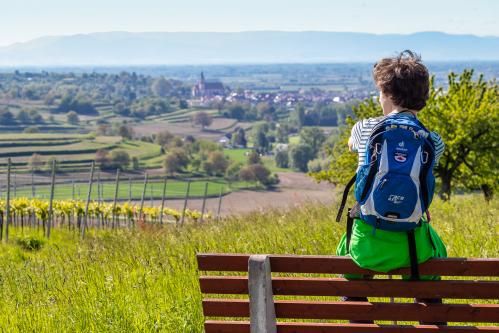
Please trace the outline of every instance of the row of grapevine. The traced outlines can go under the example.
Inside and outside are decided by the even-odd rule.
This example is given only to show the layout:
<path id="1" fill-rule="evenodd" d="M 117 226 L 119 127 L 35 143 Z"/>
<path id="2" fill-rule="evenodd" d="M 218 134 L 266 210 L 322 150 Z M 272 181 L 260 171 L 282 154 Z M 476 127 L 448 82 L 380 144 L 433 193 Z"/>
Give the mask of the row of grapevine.
<path id="1" fill-rule="evenodd" d="M 165 208 L 161 211 L 161 207 L 143 207 L 141 212 L 141 205 L 129 203 L 117 204 L 95 201 L 91 201 L 88 206 L 87 227 L 93 227 L 100 228 L 109 227 L 113 228 L 118 227 L 130 227 L 134 225 L 138 222 L 145 223 L 175 223 L 180 221 L 182 217 L 182 212 L 171 208 Z M 10 225 L 21 227 L 40 227 L 45 229 L 50 217 L 49 201 L 45 200 L 25 198 L 15 198 L 10 200 Z M 79 200 L 53 200 L 51 227 L 65 227 L 79 229 L 85 217 L 85 210 L 86 202 Z M 186 209 L 184 215 L 184 219 L 194 221 L 210 219 L 212 217 L 211 213 L 205 213 L 203 217 L 199 211 Z M 6 219 L 6 202 L 0 199 L 0 230 Z"/>

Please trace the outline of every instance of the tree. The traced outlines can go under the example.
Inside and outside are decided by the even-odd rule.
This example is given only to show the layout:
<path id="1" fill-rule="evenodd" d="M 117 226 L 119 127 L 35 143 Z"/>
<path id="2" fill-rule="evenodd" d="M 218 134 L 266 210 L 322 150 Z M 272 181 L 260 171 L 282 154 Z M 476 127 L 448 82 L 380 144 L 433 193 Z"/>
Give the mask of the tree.
<path id="1" fill-rule="evenodd" d="M 211 116 L 207 113 L 202 111 L 194 114 L 193 118 L 192 116 L 192 121 L 194 125 L 200 125 L 203 131 L 204 129 L 204 128 L 211 125 L 213 120 Z"/>
<path id="2" fill-rule="evenodd" d="M 0 111 L 0 125 L 12 125 L 16 123 L 14 117 L 14 115 L 9 111 L 7 111 L 3 110 L 5 111 Z"/>
<path id="3" fill-rule="evenodd" d="M 269 126 L 267 123 L 263 123 L 256 126 L 253 130 L 253 139 L 254 145 L 256 149 L 262 152 L 267 152 L 269 148 L 270 144 L 270 142 L 267 136 L 267 134 L 269 130 Z"/>
<path id="4" fill-rule="evenodd" d="M 430 129 L 440 134 L 446 146 L 445 150 L 435 171 L 441 181 L 440 196 L 445 199 L 450 198 L 453 182 L 472 189 L 481 188 L 488 192 L 499 186 L 499 171 L 496 158 L 499 153 L 499 148 L 497 141 L 499 134 L 499 85 L 495 82 L 486 83 L 481 75 L 473 81 L 473 70 L 465 70 L 460 76 L 453 73 L 448 75 L 448 91 L 444 92 L 443 88 L 432 89 L 429 102 L 419 117 Z"/>
<path id="5" fill-rule="evenodd" d="M 288 143 L 289 141 L 289 126 L 286 124 L 276 124 L 278 125 L 276 129 L 276 141 L 280 143 Z"/>
<path id="6" fill-rule="evenodd" d="M 312 148 L 314 157 L 316 156 L 322 145 L 326 141 L 326 137 L 321 129 L 317 127 L 304 127 L 300 132 L 300 142 L 308 145 Z"/>
<path id="7" fill-rule="evenodd" d="M 108 151 L 103 149 L 100 149 L 96 151 L 95 157 L 95 161 L 99 166 L 100 164 L 101 169 L 105 169 L 107 164 L 109 163 L 109 155 Z"/>
<path id="8" fill-rule="evenodd" d="M 151 86 L 151 90 L 153 94 L 160 97 L 167 97 L 172 88 L 172 84 L 163 77 L 158 77 L 160 78 L 155 79 L 152 84 Z"/>
<path id="9" fill-rule="evenodd" d="M 258 182 L 263 185 L 268 185 L 272 184 L 271 173 L 266 167 L 260 164 L 253 164 L 244 167 L 240 169 L 239 176 L 240 179 L 246 181 L 254 181 Z"/>
<path id="10" fill-rule="evenodd" d="M 277 167 L 284 168 L 288 168 L 289 166 L 289 154 L 287 150 L 280 150 L 275 153 L 275 162 Z"/>
<path id="11" fill-rule="evenodd" d="M 16 117 L 18 122 L 25 124 L 29 123 L 32 121 L 28 111 L 24 110 L 21 110 L 17 115 Z"/>
<path id="12" fill-rule="evenodd" d="M 272 120 L 275 116 L 275 107 L 266 102 L 261 102 L 256 105 L 256 107 L 258 119 Z"/>
<path id="13" fill-rule="evenodd" d="M 164 165 L 166 172 L 173 174 L 180 171 L 188 165 L 189 161 L 188 156 L 184 149 L 180 148 L 172 148 L 165 158 Z"/>
<path id="14" fill-rule="evenodd" d="M 132 159 L 132 169 L 134 170 L 138 170 L 140 167 L 139 160 L 135 155 Z"/>
<path id="15" fill-rule="evenodd" d="M 314 158 L 313 149 L 310 145 L 302 143 L 291 147 L 289 154 L 289 158 L 291 162 L 291 166 L 303 172 L 307 172 L 307 163 Z"/>
<path id="16" fill-rule="evenodd" d="M 121 150 L 113 150 L 110 155 L 110 160 L 112 169 L 118 169 L 123 170 L 127 168 L 131 161 L 129 154 L 125 151 Z"/>
<path id="17" fill-rule="evenodd" d="M 245 131 L 243 128 L 239 128 L 233 135 L 232 138 L 232 142 L 234 146 L 239 147 L 246 147 L 247 145 L 247 141 Z"/>
<path id="18" fill-rule="evenodd" d="M 179 102 L 179 108 L 182 109 L 186 109 L 188 108 L 188 104 L 186 100 L 182 99 L 180 99 Z"/>
<path id="19" fill-rule="evenodd" d="M 208 172 L 208 170 L 204 170 L 208 173 L 214 175 L 223 175 L 229 165 L 229 161 L 222 151 L 214 151 L 209 153 L 208 159 L 207 163 L 211 164 L 211 172 Z"/>
<path id="20" fill-rule="evenodd" d="M 234 104 L 229 105 L 226 113 L 224 114 L 229 118 L 234 118 L 240 120 L 244 119 L 247 111 L 248 107 L 238 103 L 234 103 Z"/>
<path id="21" fill-rule="evenodd" d="M 155 138 L 155 143 L 162 146 L 167 146 L 170 142 L 175 136 L 171 133 L 170 132 L 165 130 L 157 134 Z"/>
<path id="22" fill-rule="evenodd" d="M 228 167 L 225 173 L 225 178 L 230 181 L 236 181 L 239 179 L 239 175 L 240 171 L 243 166 L 244 165 L 239 162 L 232 162 Z"/>
<path id="23" fill-rule="evenodd" d="M 110 154 L 108 151 L 100 149 L 96 153 L 95 157 L 95 161 L 99 164 L 102 170 L 114 170 L 118 169 L 123 170 L 127 168 L 131 161 L 129 154 L 125 151 L 121 150 L 113 150 Z"/>
<path id="24" fill-rule="evenodd" d="M 67 121 L 68 123 L 74 125 L 78 124 L 80 120 L 77 113 L 75 111 L 71 111 L 66 114 Z"/>
<path id="25" fill-rule="evenodd" d="M 43 163 L 41 155 L 35 153 L 29 158 L 28 163 L 28 164 L 30 168 L 33 172 L 39 171 L 42 167 L 44 163 Z"/>
<path id="26" fill-rule="evenodd" d="M 44 123 L 43 117 L 35 110 L 30 110 L 29 112 L 29 116 L 31 120 L 32 123 L 40 124 Z"/>
<path id="27" fill-rule="evenodd" d="M 291 121 L 299 128 L 300 128 L 304 125 L 305 119 L 305 110 L 304 106 L 300 103 L 296 105 L 294 110 L 292 114 L 291 115 Z"/>
<path id="28" fill-rule="evenodd" d="M 82 98 L 75 98 L 68 94 L 63 97 L 59 105 L 53 112 L 60 113 L 66 113 L 72 110 L 79 114 L 90 115 L 97 115 L 99 114 L 91 102 Z"/>
<path id="29" fill-rule="evenodd" d="M 248 155 L 247 163 L 248 165 L 257 164 L 261 164 L 261 158 L 259 153 L 254 150 L 251 150 Z"/>
<path id="30" fill-rule="evenodd" d="M 133 138 L 134 132 L 132 127 L 128 125 L 124 124 L 119 126 L 118 131 L 119 135 L 121 136 L 123 140 L 127 140 L 126 139 L 130 140 Z"/>

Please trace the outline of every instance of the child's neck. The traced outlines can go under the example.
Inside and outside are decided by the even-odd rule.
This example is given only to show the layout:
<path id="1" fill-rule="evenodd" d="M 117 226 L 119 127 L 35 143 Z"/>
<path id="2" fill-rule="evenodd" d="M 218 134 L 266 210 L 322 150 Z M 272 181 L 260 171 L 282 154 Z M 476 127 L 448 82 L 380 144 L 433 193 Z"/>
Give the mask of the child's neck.
<path id="1" fill-rule="evenodd" d="M 396 113 L 405 112 L 409 112 L 415 116 L 417 116 L 417 111 L 412 110 L 405 108 L 400 107 L 396 106 L 398 107 L 394 107 L 389 114 Z"/>

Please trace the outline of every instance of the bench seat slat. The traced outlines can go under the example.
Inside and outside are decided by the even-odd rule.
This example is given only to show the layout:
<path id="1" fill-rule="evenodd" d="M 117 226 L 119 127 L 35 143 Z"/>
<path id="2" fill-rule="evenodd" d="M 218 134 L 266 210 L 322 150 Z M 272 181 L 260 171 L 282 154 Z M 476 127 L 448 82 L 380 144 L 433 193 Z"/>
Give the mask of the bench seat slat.
<path id="1" fill-rule="evenodd" d="M 370 280 L 349 280 L 342 278 L 294 278 L 275 277 L 272 279 L 273 295 L 282 295 L 321 296 L 379 297 L 436 298 L 481 299 L 499 299 L 499 281 L 465 281 L 461 280 L 429 281 L 411 281 L 378 279 Z M 202 293 L 221 294 L 248 294 L 248 278 L 244 276 L 201 276 L 199 280 Z"/>
<path id="2" fill-rule="evenodd" d="M 360 268 L 349 257 L 325 256 L 295 255 L 270 255 L 270 261 L 273 272 L 303 273 L 346 274 L 382 274 Z M 421 275 L 464 276 L 499 276 L 499 260 L 495 259 L 443 258 L 430 260 L 420 265 L 419 270 Z M 199 270 L 210 271 L 234 271 L 245 272 L 248 268 L 248 264 L 249 254 L 198 254 L 197 257 Z M 384 274 L 399 275 L 410 275 L 410 268 L 405 268 L 392 271 Z"/>
<path id="3" fill-rule="evenodd" d="M 386 320 L 440 322 L 489 322 L 493 323 L 499 321 L 499 305 L 493 304 L 434 304 L 412 303 L 386 303 L 356 302 L 330 302 L 308 301 L 297 301 L 277 300 L 275 304 L 276 318 L 317 319 L 362 320 Z M 204 316 L 227 317 L 249 317 L 249 301 L 233 299 L 203 299 L 203 306 Z"/>
<path id="4" fill-rule="evenodd" d="M 408 326 L 361 324 L 345 324 L 323 323 L 277 323 L 277 332 L 280 333 L 369 333 L 420 333 L 427 332 L 434 333 L 499 333 L 499 327 L 494 327 L 446 326 L 420 325 Z M 246 321 L 205 321 L 205 333 L 250 333 L 250 324 Z"/>

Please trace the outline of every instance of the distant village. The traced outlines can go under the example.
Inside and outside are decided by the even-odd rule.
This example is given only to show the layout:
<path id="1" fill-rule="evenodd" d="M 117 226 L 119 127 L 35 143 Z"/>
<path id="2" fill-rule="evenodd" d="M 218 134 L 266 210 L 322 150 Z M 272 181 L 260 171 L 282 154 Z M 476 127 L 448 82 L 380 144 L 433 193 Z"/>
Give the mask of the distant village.
<path id="1" fill-rule="evenodd" d="M 247 89 L 245 90 L 241 89 L 233 90 L 226 86 L 221 82 L 217 80 L 206 80 L 203 72 L 201 72 L 199 80 L 191 89 L 191 96 L 192 98 L 190 102 L 192 106 L 208 106 L 214 103 L 225 102 L 235 102 L 255 104 L 265 102 L 287 108 L 292 107 L 298 103 L 305 105 L 310 105 L 318 103 L 326 104 L 339 103 L 343 103 L 355 99 L 362 100 L 373 95 L 374 91 L 369 91 L 362 89 L 355 90 L 351 89 L 345 92 L 336 92 L 319 89 L 302 89 L 291 91 L 265 92 L 257 92 Z"/>

